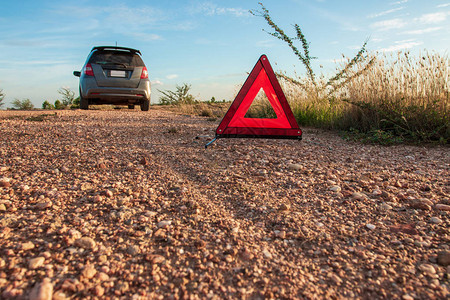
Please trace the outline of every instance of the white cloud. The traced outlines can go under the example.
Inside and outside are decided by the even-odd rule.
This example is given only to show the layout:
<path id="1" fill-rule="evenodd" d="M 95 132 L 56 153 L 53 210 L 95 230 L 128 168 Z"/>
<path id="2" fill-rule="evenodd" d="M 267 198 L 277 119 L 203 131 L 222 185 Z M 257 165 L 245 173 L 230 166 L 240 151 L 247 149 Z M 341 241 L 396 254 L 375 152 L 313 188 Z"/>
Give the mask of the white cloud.
<path id="1" fill-rule="evenodd" d="M 438 31 L 442 29 L 442 27 L 431 27 L 427 28 L 415 30 L 406 31 L 404 32 L 405 34 L 418 35 L 422 34 L 427 33 Z"/>
<path id="2" fill-rule="evenodd" d="M 442 22 L 446 20 L 448 13 L 444 12 L 439 12 L 435 13 L 425 14 L 418 18 L 417 19 L 420 23 L 427 24 L 434 24 Z"/>
<path id="3" fill-rule="evenodd" d="M 405 8 L 403 7 L 400 7 L 396 8 L 384 11 L 376 14 L 372 14 L 367 17 L 369 18 L 375 18 L 389 14 L 393 13 L 397 11 L 403 10 Z"/>
<path id="4" fill-rule="evenodd" d="M 387 20 L 376 22 L 370 25 L 373 28 L 377 30 L 384 31 L 389 30 L 402 28 L 407 25 L 407 23 L 401 19 L 398 18 Z"/>
<path id="5" fill-rule="evenodd" d="M 151 24 L 155 24 L 165 18 L 163 12 L 157 9 L 150 7 L 141 7 L 139 8 L 123 6 L 111 6 L 103 8 L 105 13 L 109 14 L 107 20 L 113 24 L 116 23 L 138 26 Z"/>
<path id="6" fill-rule="evenodd" d="M 351 45 L 346 47 L 349 49 L 352 50 L 360 50 L 361 49 L 361 45 Z"/>
<path id="7" fill-rule="evenodd" d="M 217 14 L 221 15 L 230 14 L 231 14 L 235 16 L 240 17 L 245 15 L 248 14 L 248 10 L 243 9 L 239 8 L 224 8 L 221 7 L 217 8 Z"/>
<path id="8" fill-rule="evenodd" d="M 201 3 L 197 3 L 194 7 L 191 8 L 191 12 L 195 14 L 197 13 L 201 13 L 209 16 L 220 15 L 232 15 L 237 17 L 241 17 L 245 15 L 248 15 L 248 10 L 240 8 L 235 8 L 221 7 L 211 2 L 205 2 Z"/>
<path id="9" fill-rule="evenodd" d="M 396 5 L 403 4 L 409 1 L 407 0 L 400 0 L 402 1 L 397 1 L 390 4 L 392 5 Z"/>
<path id="10" fill-rule="evenodd" d="M 275 46 L 276 44 L 276 42 L 272 39 L 268 40 L 261 40 L 257 42 L 256 41 L 256 46 L 262 48 L 271 48 Z"/>
<path id="11" fill-rule="evenodd" d="M 371 37 L 370 42 L 378 43 L 384 41 L 383 39 L 379 38 L 372 38 Z"/>
<path id="12" fill-rule="evenodd" d="M 146 41 L 161 40 L 162 38 L 160 35 L 148 33 L 138 32 L 134 32 L 130 34 L 130 35 L 142 41 L 142 40 Z"/>
<path id="13" fill-rule="evenodd" d="M 154 85 L 164 85 L 164 83 L 162 81 L 158 80 L 155 80 L 151 81 L 151 84 Z"/>
<path id="14" fill-rule="evenodd" d="M 177 74 L 170 74 L 165 77 L 168 79 L 175 79 L 179 77 L 179 75 Z"/>
<path id="15" fill-rule="evenodd" d="M 412 40 L 405 40 L 403 41 L 399 41 L 395 42 L 395 45 L 389 46 L 390 47 L 380 49 L 380 51 L 387 52 L 393 52 L 411 48 L 418 46 L 423 44 L 423 42 Z"/>
<path id="16" fill-rule="evenodd" d="M 450 6 L 450 3 L 445 3 L 447 4 L 442 4 L 437 6 L 437 8 L 442 8 Z"/>

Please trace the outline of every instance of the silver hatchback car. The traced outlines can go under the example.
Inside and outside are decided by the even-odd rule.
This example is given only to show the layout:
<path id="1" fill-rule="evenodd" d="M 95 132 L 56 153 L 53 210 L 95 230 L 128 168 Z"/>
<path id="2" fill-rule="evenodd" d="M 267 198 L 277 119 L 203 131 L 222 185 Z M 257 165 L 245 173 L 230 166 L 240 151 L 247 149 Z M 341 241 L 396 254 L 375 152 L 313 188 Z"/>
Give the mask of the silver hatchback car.
<path id="1" fill-rule="evenodd" d="M 141 57 L 141 52 L 135 49 L 122 47 L 110 46 L 99 46 L 92 49 L 82 70 L 72 72 L 75 76 L 80 77 L 79 87 L 80 97 L 80 109 L 88 109 L 90 104 L 103 104 L 126 105 L 132 110 L 135 105 L 139 105 L 142 111 L 149 111 L 151 88 L 148 76 L 148 71 Z"/>

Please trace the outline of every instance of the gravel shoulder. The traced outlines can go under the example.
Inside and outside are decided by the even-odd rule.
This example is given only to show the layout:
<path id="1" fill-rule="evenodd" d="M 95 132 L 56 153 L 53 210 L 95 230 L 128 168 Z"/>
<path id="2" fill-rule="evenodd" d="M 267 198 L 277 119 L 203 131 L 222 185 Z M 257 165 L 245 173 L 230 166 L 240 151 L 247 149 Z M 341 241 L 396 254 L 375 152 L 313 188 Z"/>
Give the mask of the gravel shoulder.
<path id="1" fill-rule="evenodd" d="M 402 146 L 387 147 L 346 142 L 333 133 L 305 128 L 303 141 L 254 139 L 220 139 L 205 151 L 204 146 L 212 137 L 219 122 L 202 117 L 179 115 L 161 110 L 139 111 L 76 111 L 0 112 L 0 299 L 343 299 L 442 299 L 450 297 L 450 216 L 450 160 L 449 147 Z"/>

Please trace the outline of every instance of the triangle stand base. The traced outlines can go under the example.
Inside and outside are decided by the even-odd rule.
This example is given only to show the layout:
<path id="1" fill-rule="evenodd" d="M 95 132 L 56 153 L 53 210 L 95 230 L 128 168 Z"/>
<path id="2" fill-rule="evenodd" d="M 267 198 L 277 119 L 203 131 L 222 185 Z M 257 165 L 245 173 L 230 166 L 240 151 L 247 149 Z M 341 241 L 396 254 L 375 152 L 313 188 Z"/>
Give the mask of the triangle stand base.
<path id="1" fill-rule="evenodd" d="M 205 145 L 205 149 L 207 149 L 208 145 L 209 146 L 216 141 L 218 137 L 216 135 L 216 137 Z"/>

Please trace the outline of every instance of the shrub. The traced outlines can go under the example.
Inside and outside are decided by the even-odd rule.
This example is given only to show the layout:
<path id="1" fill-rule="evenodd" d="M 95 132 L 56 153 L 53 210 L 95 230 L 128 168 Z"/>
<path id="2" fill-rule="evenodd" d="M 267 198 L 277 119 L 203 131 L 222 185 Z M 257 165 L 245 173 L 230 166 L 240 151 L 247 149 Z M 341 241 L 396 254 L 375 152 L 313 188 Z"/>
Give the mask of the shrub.
<path id="1" fill-rule="evenodd" d="M 63 87 L 59 89 L 58 92 L 62 97 L 61 102 L 61 106 L 62 104 L 63 108 L 70 107 L 72 104 L 74 100 L 75 93 L 71 90 L 68 88 Z"/>
<path id="2" fill-rule="evenodd" d="M 70 107 L 71 109 L 75 109 L 80 108 L 80 97 L 78 97 L 74 99 L 71 106 Z"/>
<path id="3" fill-rule="evenodd" d="M 46 110 L 50 110 L 55 109 L 54 105 L 52 105 L 49 101 L 45 100 L 42 105 L 42 108 Z"/>
<path id="4" fill-rule="evenodd" d="M 60 100 L 57 99 L 54 103 L 54 108 L 57 109 L 64 109 L 65 107 Z"/>
<path id="5" fill-rule="evenodd" d="M 29 98 L 21 100 L 16 98 L 12 103 L 13 109 L 22 110 L 31 110 L 35 107 L 34 106 L 30 100 Z"/>
<path id="6" fill-rule="evenodd" d="M 5 93 L 4 95 L 3 90 L 0 89 L 0 108 L 4 105 L 3 101 L 5 97 Z"/>
<path id="7" fill-rule="evenodd" d="M 176 85 L 176 91 L 172 91 L 168 90 L 164 91 L 158 90 L 164 95 L 162 96 L 161 96 L 159 100 L 161 105 L 173 105 L 188 104 L 192 104 L 198 102 L 189 92 L 191 85 L 185 83 L 181 86 Z"/>

